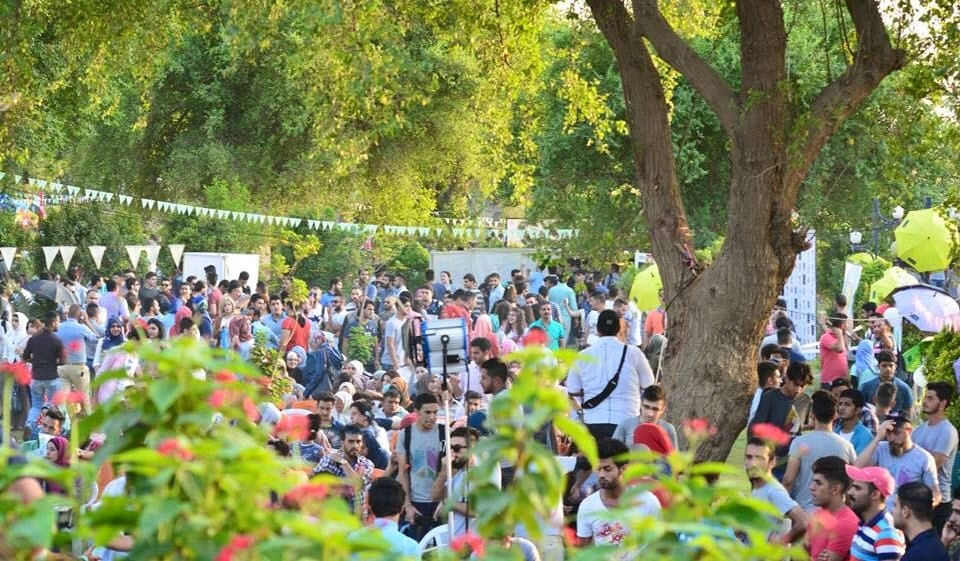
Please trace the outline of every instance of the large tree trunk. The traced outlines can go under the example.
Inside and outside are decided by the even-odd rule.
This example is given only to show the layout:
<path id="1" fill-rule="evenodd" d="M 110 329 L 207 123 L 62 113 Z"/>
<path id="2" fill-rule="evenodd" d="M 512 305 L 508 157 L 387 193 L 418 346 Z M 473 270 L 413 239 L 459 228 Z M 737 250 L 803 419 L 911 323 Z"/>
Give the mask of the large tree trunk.
<path id="1" fill-rule="evenodd" d="M 674 423 L 705 416 L 719 431 L 698 450 L 699 458 L 723 460 L 745 424 L 751 396 L 755 390 L 758 344 L 772 305 L 794 267 L 796 255 L 806 247 L 805 236 L 791 221 L 800 185 L 817 153 L 844 119 L 854 112 L 884 76 L 903 64 L 902 54 L 891 49 L 874 1 L 847 0 L 861 42 L 855 64 L 817 97 L 809 114 L 796 121 L 790 113 L 786 83 L 786 34 L 781 6 L 774 0 L 741 1 L 736 8 L 741 30 L 742 87 L 737 93 L 685 43 L 661 16 L 655 0 L 633 0 L 632 14 L 621 0 L 587 0 L 595 20 L 614 51 L 622 81 L 646 223 L 664 286 L 669 342 L 665 356 L 665 384 L 668 394 L 668 416 Z M 693 248 L 677 181 L 666 99 L 646 41 L 657 50 L 657 54 L 687 78 L 716 113 L 731 142 L 732 179 L 728 204 L 729 218 L 724 246 L 712 265 L 702 272 L 693 259 Z"/>

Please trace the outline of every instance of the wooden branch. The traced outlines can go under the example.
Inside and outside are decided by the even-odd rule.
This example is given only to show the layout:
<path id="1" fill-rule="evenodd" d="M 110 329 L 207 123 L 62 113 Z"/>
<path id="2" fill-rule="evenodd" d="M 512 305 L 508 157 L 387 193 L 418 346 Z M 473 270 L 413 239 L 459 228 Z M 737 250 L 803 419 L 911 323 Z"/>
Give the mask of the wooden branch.
<path id="1" fill-rule="evenodd" d="M 858 45 L 853 64 L 840 76 L 824 88 L 814 100 L 807 116 L 794 131 L 794 139 L 788 164 L 787 185 L 789 195 L 795 195 L 818 154 L 844 121 L 859 109 L 868 96 L 875 90 L 886 76 L 904 66 L 906 59 L 904 51 L 892 47 L 876 0 L 845 0 L 857 33 Z"/>
<path id="2" fill-rule="evenodd" d="M 648 39 L 658 55 L 672 67 L 685 77 L 705 100 L 717 116 L 723 128 L 731 138 L 738 119 L 739 108 L 735 91 L 726 80 L 683 39 L 679 36 L 662 15 L 657 5 L 657 0 L 633 0 L 633 5 L 637 28 L 644 37 Z"/>

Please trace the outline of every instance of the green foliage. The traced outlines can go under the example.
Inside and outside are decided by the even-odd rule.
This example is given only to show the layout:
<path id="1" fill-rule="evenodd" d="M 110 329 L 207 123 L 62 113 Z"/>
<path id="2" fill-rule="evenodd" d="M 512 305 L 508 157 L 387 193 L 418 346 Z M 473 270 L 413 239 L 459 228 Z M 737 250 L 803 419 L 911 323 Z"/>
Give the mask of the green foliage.
<path id="1" fill-rule="evenodd" d="M 372 363 L 375 356 L 374 352 L 376 343 L 376 338 L 365 330 L 362 326 L 357 325 L 351 329 L 349 337 L 349 360 L 357 360 L 366 365 Z"/>
<path id="2" fill-rule="evenodd" d="M 889 269 L 891 265 L 889 262 L 883 259 L 878 259 L 863 266 L 861 273 L 860 282 L 856 290 L 854 302 L 861 305 L 869 300 L 869 293 L 871 285 L 882 277 L 885 271 Z"/>
<path id="3" fill-rule="evenodd" d="M 936 335 L 933 340 L 923 351 L 923 362 L 924 374 L 928 382 L 947 382 L 956 388 L 957 380 L 953 365 L 960 357 L 960 333 L 949 330 L 943 330 Z M 953 400 L 946 410 L 947 418 L 955 425 L 960 422 L 960 402 Z"/>

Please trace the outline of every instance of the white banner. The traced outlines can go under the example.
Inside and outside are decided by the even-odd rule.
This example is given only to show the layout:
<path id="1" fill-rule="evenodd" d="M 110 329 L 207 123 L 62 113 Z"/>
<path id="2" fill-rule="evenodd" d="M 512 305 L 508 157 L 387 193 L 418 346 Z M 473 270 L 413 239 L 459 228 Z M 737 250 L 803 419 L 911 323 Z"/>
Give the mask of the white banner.
<path id="1" fill-rule="evenodd" d="M 65 268 L 69 268 L 71 261 L 76 249 L 76 246 L 60 246 L 59 251 L 64 263 Z"/>
<path id="2" fill-rule="evenodd" d="M 130 260 L 134 268 L 137 268 L 141 253 L 144 249 L 144 246 L 136 245 L 127 245 L 125 247 L 128 254 Z"/>
<path id="3" fill-rule="evenodd" d="M 845 262 L 844 278 L 841 293 L 847 298 L 847 310 L 854 311 L 854 297 L 861 278 L 862 270 L 862 266 L 851 262 Z"/>
<path id="4" fill-rule="evenodd" d="M 161 246 L 157 244 L 149 244 L 143 248 L 146 252 L 149 263 L 149 270 L 155 272 L 157 268 L 157 264 L 160 250 Z"/>
<path id="5" fill-rule="evenodd" d="M 16 253 L 17 247 L 0 247 L 0 254 L 8 271 L 12 268 L 13 263 Z"/>
<path id="6" fill-rule="evenodd" d="M 43 246 L 42 249 L 45 257 L 46 267 L 48 270 L 52 264 L 60 250 L 59 246 Z"/>
<path id="7" fill-rule="evenodd" d="M 174 262 L 175 266 L 179 268 L 181 259 L 185 248 L 185 244 L 170 244 L 166 247 L 168 247 Z"/>
<path id="8" fill-rule="evenodd" d="M 101 268 L 102 259 L 106 249 L 106 246 L 88 246 L 88 249 L 93 259 L 98 270 Z"/>

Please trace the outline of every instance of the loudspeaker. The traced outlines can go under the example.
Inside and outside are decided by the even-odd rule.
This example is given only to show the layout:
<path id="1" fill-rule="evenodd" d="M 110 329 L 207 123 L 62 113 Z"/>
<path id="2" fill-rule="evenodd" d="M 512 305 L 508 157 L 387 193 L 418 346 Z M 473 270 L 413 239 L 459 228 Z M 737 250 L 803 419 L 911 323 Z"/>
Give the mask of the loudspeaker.
<path id="1" fill-rule="evenodd" d="M 434 320 L 425 322 L 423 330 L 424 352 L 426 367 L 431 374 L 443 374 L 446 363 L 446 374 L 456 374 L 466 371 L 469 360 L 468 350 L 469 338 L 465 320 L 461 318 Z M 442 338 L 447 336 L 446 354 L 444 354 Z"/>

